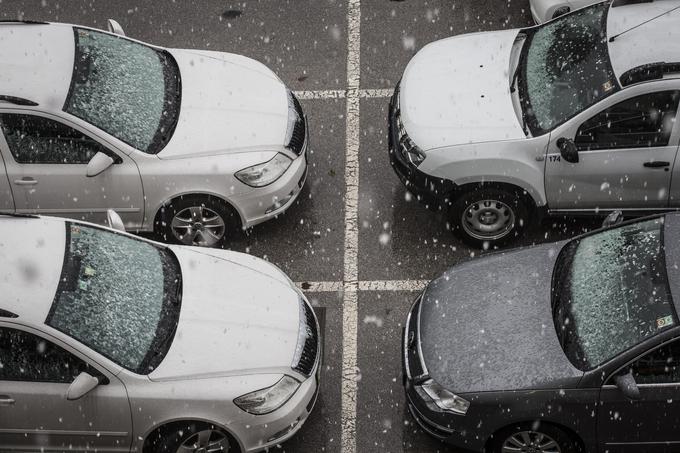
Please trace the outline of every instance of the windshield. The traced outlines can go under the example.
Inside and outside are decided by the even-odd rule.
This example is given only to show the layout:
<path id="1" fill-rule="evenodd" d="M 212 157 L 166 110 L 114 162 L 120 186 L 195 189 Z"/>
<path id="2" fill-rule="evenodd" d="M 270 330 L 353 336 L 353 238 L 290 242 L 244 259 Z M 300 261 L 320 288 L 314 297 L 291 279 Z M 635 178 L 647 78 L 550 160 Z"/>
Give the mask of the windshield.
<path id="1" fill-rule="evenodd" d="M 166 52 L 117 36 L 85 29 L 74 28 L 75 38 L 75 61 L 70 91 L 64 107 L 65 111 L 88 122 L 141 151 L 153 154 L 160 152 L 170 139 L 177 123 L 181 99 L 180 90 L 179 70 L 173 58 Z"/>
<path id="2" fill-rule="evenodd" d="M 529 36 L 523 50 L 520 95 L 525 119 L 534 137 L 547 132 L 619 89 L 609 59 L 606 35 L 606 20 L 609 2 L 589 7 L 559 18 L 528 32 Z"/>
<path id="3" fill-rule="evenodd" d="M 179 317 L 181 290 L 181 275 L 179 265 L 171 251 L 140 240 L 101 229 L 67 222 L 65 259 L 58 289 L 46 323 L 63 332 L 124 367 L 139 374 L 147 374 L 160 363 L 172 341 Z"/>
<path id="4" fill-rule="evenodd" d="M 608 230 L 575 240 L 566 245 L 560 253 L 553 277 L 553 311 L 555 327 L 562 347 L 572 363 L 581 370 L 590 370 L 646 339 L 676 324 L 677 320 L 668 285 L 663 248 L 663 218 L 657 218 Z"/>

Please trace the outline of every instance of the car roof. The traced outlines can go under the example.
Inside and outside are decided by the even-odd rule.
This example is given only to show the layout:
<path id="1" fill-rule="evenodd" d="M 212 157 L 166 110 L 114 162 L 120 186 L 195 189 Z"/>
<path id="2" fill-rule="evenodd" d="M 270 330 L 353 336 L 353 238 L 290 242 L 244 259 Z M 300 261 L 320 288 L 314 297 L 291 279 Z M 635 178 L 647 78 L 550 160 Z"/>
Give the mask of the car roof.
<path id="1" fill-rule="evenodd" d="M 0 309 L 17 316 L 20 321 L 35 325 L 44 323 L 55 296 L 63 264 L 66 237 L 64 220 L 49 217 L 0 215 L 0 295 Z"/>
<path id="2" fill-rule="evenodd" d="M 0 24 L 0 59 L 3 63 L 0 73 L 0 97 L 12 97 L 27 100 L 40 105 L 42 110 L 55 111 L 62 110 L 69 90 L 73 71 L 75 50 L 73 26 L 64 24 L 5 22 Z M 8 102 L 0 98 L 0 103 Z"/>
<path id="3" fill-rule="evenodd" d="M 680 8 L 680 0 L 655 0 L 651 2 L 618 2 L 621 6 L 615 1 L 609 11 L 607 21 L 607 31 L 609 51 L 612 67 L 617 77 L 621 81 L 621 76 L 632 69 L 645 65 L 659 62 L 672 63 L 680 62 Z M 612 43 L 611 38 L 623 32 L 626 33 L 616 38 Z M 680 73 L 675 73 L 666 77 L 680 77 Z M 647 24 L 639 25 L 650 20 Z"/>

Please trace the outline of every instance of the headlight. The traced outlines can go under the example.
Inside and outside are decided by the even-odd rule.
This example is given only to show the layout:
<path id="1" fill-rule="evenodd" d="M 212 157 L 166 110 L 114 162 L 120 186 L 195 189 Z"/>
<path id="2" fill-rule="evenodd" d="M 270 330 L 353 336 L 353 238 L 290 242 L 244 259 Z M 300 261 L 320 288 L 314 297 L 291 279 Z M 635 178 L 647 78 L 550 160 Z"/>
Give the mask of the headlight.
<path id="1" fill-rule="evenodd" d="M 425 155 L 413 142 L 407 135 L 403 135 L 400 140 L 400 145 L 404 151 L 404 155 L 411 163 L 417 167 L 425 160 Z"/>
<path id="2" fill-rule="evenodd" d="M 262 415 L 270 413 L 278 409 L 288 401 L 298 389 L 300 384 L 297 380 L 289 376 L 285 375 L 278 382 L 271 387 L 253 392 L 236 398 L 234 402 L 238 407 L 247 412 L 256 415 Z"/>
<path id="3" fill-rule="evenodd" d="M 435 380 L 430 379 L 421 384 L 421 387 L 425 392 L 433 401 L 438 407 L 445 411 L 452 412 L 461 415 L 465 415 L 470 405 L 470 403 L 464 399 L 450 392 L 434 381 Z"/>
<path id="4" fill-rule="evenodd" d="M 570 7 L 568 6 L 561 6 L 556 9 L 553 14 L 552 19 L 554 19 L 570 12 Z"/>
<path id="5" fill-rule="evenodd" d="M 236 178 L 245 184 L 254 187 L 263 187 L 277 180 L 288 168 L 292 162 L 290 158 L 279 152 L 274 158 L 267 162 L 249 167 L 241 170 L 235 173 Z"/>

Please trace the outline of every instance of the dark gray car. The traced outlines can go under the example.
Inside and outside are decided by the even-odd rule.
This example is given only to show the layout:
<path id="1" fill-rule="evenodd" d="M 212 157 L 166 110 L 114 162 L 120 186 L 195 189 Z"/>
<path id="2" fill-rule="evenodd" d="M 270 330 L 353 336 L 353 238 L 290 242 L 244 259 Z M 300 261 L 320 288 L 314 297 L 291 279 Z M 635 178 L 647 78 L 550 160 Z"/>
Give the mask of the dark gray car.
<path id="1" fill-rule="evenodd" d="M 403 339 L 404 381 L 409 409 L 421 426 L 432 435 L 462 448 L 496 453 L 523 452 L 680 452 L 680 327 L 677 314 L 680 297 L 680 215 L 670 214 L 620 224 L 569 240 L 487 256 L 456 266 L 431 282 L 410 310 Z"/>

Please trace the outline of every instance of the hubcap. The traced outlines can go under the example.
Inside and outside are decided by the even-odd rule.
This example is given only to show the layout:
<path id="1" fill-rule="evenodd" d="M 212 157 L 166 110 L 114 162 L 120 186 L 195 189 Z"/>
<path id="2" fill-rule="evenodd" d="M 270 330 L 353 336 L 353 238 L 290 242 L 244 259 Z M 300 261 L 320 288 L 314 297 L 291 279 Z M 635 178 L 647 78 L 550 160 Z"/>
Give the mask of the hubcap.
<path id="1" fill-rule="evenodd" d="M 175 238 L 185 245 L 202 246 L 210 247 L 215 245 L 224 237 L 225 231 L 225 225 L 224 221 L 220 215 L 214 211 L 204 206 L 195 206 L 184 209 L 176 214 L 173 219 L 171 225 L 171 230 Z"/>
<path id="2" fill-rule="evenodd" d="M 502 238 L 508 234 L 513 229 L 515 222 L 515 216 L 513 210 L 506 203 L 496 200 L 483 200 L 472 204 L 462 213 L 461 224 L 466 233 L 478 240 L 497 240 Z"/>
<path id="3" fill-rule="evenodd" d="M 502 453 L 561 453 L 561 449 L 555 440 L 543 433 L 532 431 L 521 431 L 507 438 L 503 444 Z"/>
<path id="4" fill-rule="evenodd" d="M 197 432 L 185 440 L 180 446 L 177 451 L 177 453 L 204 453 L 229 452 L 229 441 L 225 434 L 216 430 L 208 429 Z"/>

